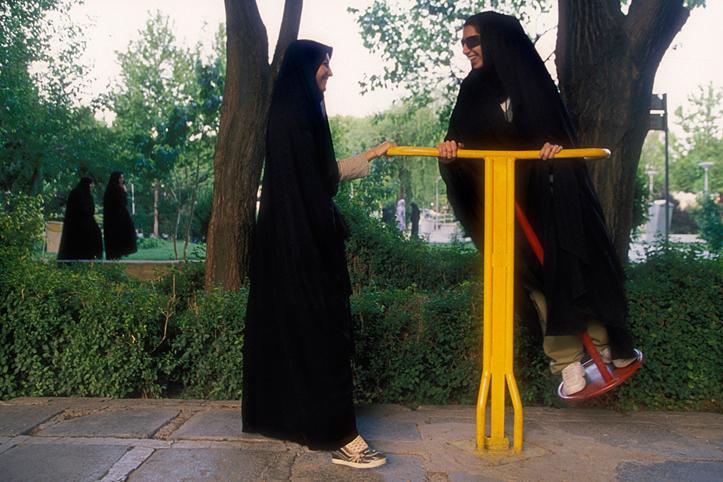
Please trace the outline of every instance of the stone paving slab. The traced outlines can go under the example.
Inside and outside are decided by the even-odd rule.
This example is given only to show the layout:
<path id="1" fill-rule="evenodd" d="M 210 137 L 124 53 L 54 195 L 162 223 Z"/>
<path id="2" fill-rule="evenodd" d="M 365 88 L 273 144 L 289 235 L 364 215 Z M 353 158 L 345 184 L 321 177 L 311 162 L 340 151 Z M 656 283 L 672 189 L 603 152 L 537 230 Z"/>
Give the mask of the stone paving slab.
<path id="1" fill-rule="evenodd" d="M 237 449 L 190 449 L 172 450 L 157 450 L 143 465 L 128 477 L 128 482 L 253 482 L 268 480 L 288 480 L 291 466 L 294 460 L 294 454 L 286 452 L 282 453 L 270 453 L 262 451 L 244 451 Z"/>
<path id="2" fill-rule="evenodd" d="M 15 447 L 0 455 L 0 482 L 98 482 L 110 468 L 128 451 L 128 447 L 120 446 L 45 444 L 32 444 Z"/>
<path id="3" fill-rule="evenodd" d="M 246 438 L 254 438 L 242 432 L 241 414 L 239 409 L 213 409 L 196 413 L 168 438 L 172 440 L 187 439 L 210 440 L 240 440 Z"/>
<path id="4" fill-rule="evenodd" d="M 63 412 L 62 408 L 47 406 L 39 406 L 31 410 L 24 406 L 0 405 L 0 436 L 14 436 L 27 434 L 32 430 Z"/>
<path id="5" fill-rule="evenodd" d="M 671 482 L 691 481 L 700 482 L 720 482 L 723 478 L 723 465 L 719 463 L 702 461 L 667 461 L 660 463 L 642 463 L 634 462 L 621 464 L 617 470 L 617 482 L 638 482 L 642 481 Z"/>
<path id="6" fill-rule="evenodd" d="M 180 413 L 176 410 L 139 408 L 135 410 L 118 410 L 91 414 L 63 420 L 39 431 L 36 435 L 41 437 L 54 436 L 76 436 L 105 437 L 138 438 L 149 438 L 163 426 Z"/>

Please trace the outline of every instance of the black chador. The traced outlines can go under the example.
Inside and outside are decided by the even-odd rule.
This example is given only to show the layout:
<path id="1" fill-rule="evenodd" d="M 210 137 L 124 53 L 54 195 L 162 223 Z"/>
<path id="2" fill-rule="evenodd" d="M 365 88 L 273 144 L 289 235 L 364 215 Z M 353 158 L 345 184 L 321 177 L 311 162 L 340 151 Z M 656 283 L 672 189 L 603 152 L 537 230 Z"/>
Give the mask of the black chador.
<path id="1" fill-rule="evenodd" d="M 95 205 L 91 190 L 94 181 L 88 177 L 83 177 L 77 185 L 69 193 L 57 259 L 62 260 L 103 259 L 103 243 L 101 231 L 94 217 Z"/>
<path id="2" fill-rule="evenodd" d="M 128 195 L 124 184 L 123 173 L 115 170 L 111 175 L 104 196 L 104 203 L 103 210 L 104 216 L 103 223 L 105 239 L 106 258 L 110 260 L 120 258 L 125 255 L 137 252 L 137 244 L 135 227 L 127 207 L 128 203 Z"/>
<path id="3" fill-rule="evenodd" d="M 333 49 L 311 41 L 295 41 L 287 48 L 278 76 L 269 111 L 265 166 L 257 225 L 253 244 L 250 277 L 250 289 L 245 331 L 243 394 L 243 430 L 306 444 L 312 449 L 333 450 L 345 445 L 357 436 L 352 394 L 353 385 L 350 358 L 352 351 L 351 319 L 349 303 L 350 288 L 344 242 L 349 233 L 332 199 L 337 192 L 339 174 L 323 103 L 323 95 L 315 80 L 315 73 Z"/>
<path id="4" fill-rule="evenodd" d="M 608 328 L 614 358 L 635 357 L 627 324 L 627 305 L 624 287 L 624 274 L 605 224 L 603 213 L 584 160 L 555 158 L 548 161 L 518 160 L 516 164 L 516 199 L 529 220 L 544 249 L 544 267 L 540 265 L 521 230 L 516 231 L 516 262 L 527 283 L 537 287 L 544 293 L 548 309 L 547 335 L 579 335 L 586 330 L 588 317 L 595 317 Z M 483 66 L 471 71 L 462 83 L 446 139 L 463 143 L 465 149 L 510 150 L 539 150 L 547 141 L 570 149 L 578 146 L 578 139 L 570 118 L 555 85 L 531 42 L 516 18 L 486 11 L 467 20 L 480 34 Z M 440 170 L 448 189 L 448 196 L 456 215 L 478 247 L 482 249 L 484 222 L 483 161 L 458 160 L 448 164 L 440 163 Z"/>

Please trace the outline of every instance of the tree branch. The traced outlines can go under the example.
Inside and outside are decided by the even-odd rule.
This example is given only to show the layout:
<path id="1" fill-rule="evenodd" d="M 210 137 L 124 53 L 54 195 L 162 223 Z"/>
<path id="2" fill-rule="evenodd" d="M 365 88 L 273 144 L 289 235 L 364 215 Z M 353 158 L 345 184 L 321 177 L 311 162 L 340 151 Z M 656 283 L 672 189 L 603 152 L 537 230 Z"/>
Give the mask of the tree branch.
<path id="1" fill-rule="evenodd" d="M 286 49 L 290 43 L 298 38 L 299 27 L 303 4 L 303 0 L 285 0 L 284 12 L 273 59 L 270 68 L 270 74 L 271 86 L 275 85 L 276 78 Z"/>

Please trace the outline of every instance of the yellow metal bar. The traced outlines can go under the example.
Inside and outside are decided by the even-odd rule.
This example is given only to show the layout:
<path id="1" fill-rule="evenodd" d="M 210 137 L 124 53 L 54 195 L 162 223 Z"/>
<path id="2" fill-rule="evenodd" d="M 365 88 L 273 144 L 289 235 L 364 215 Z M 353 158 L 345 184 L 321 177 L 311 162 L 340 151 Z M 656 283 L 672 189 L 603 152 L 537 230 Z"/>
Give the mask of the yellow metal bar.
<path id="1" fill-rule="evenodd" d="M 513 371 L 514 267 L 514 252 L 515 160 L 520 159 L 536 159 L 540 151 L 504 151 L 458 150 L 457 158 L 485 159 L 485 223 L 484 278 L 483 370 L 476 412 L 477 429 L 476 438 L 477 451 L 504 452 L 510 450 L 509 441 L 504 432 L 504 413 L 505 387 L 509 389 L 514 411 L 513 452 L 522 452 L 523 434 L 523 413 L 521 400 Z M 575 158 L 598 159 L 610 157 L 608 149 L 566 149 L 557 154 L 555 158 Z M 390 156 L 438 156 L 437 148 L 393 147 L 386 152 Z M 490 401 L 490 436 L 486 438 L 486 406 Z"/>
<path id="2" fill-rule="evenodd" d="M 458 151 L 457 158 L 472 159 L 484 159 L 492 157 L 513 157 L 517 159 L 536 159 L 540 150 L 522 151 L 506 151 L 484 150 L 463 150 Z M 554 157 L 559 158 L 576 158 L 599 159 L 608 158 L 610 155 L 610 151 L 606 149 L 593 148 L 595 149 L 564 149 Z M 404 147 L 399 146 L 388 149 L 387 155 L 392 156 L 416 156 L 437 157 L 439 154 L 437 148 Z"/>

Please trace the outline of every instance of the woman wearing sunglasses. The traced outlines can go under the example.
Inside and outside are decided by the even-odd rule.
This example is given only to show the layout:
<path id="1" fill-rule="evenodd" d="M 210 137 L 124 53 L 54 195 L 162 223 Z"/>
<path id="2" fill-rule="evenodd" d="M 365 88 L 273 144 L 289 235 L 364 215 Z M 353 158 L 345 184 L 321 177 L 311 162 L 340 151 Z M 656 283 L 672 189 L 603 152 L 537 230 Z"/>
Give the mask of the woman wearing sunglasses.
<path id="1" fill-rule="evenodd" d="M 469 59 L 472 70 L 462 82 L 445 141 L 437 146 L 440 152 L 440 172 L 447 186 L 448 198 L 458 218 L 479 249 L 483 248 L 484 208 L 484 163 L 478 160 L 456 159 L 457 149 L 516 150 L 540 150 L 539 161 L 518 161 L 516 165 L 516 200 L 529 220 L 544 249 L 544 266 L 540 265 L 522 231 L 516 234 L 516 258 L 517 276 L 533 301 L 541 320 L 545 352 L 550 357 L 552 374 L 562 373 L 566 395 L 570 395 L 583 389 L 586 383 L 581 362 L 584 350 L 580 335 L 587 330 L 606 361 L 611 360 L 618 366 L 625 366 L 636 359 L 627 322 L 627 303 L 624 288 L 624 274 L 606 227 L 602 210 L 584 161 L 579 159 L 553 159 L 562 149 L 578 147 L 577 135 L 557 89 L 537 52 L 516 18 L 491 12 L 485 12 L 466 19 L 462 35 L 463 54 Z"/>

